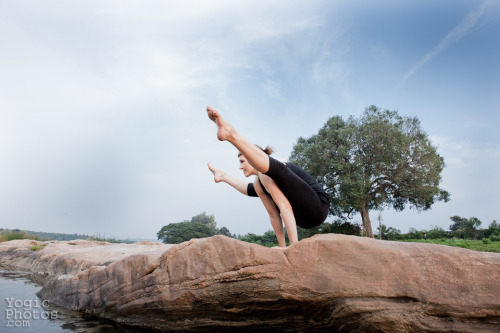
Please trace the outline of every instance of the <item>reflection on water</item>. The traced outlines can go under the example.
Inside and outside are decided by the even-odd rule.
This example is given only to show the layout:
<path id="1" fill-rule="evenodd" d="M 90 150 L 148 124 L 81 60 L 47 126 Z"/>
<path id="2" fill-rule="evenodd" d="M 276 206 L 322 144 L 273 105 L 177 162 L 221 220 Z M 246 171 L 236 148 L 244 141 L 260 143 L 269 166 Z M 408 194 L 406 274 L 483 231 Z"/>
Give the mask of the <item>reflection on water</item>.
<path id="1" fill-rule="evenodd" d="M 50 304 L 46 301 L 41 300 L 36 294 L 41 288 L 29 279 L 29 274 L 22 272 L 13 272 L 0 270 L 0 316 L 1 320 L 0 332 L 13 333 L 36 332 L 38 333 L 53 332 L 112 333 L 138 333 L 151 332 L 148 330 L 138 329 L 117 324 L 111 321 L 102 320 L 89 316 L 77 311 L 73 311 Z"/>

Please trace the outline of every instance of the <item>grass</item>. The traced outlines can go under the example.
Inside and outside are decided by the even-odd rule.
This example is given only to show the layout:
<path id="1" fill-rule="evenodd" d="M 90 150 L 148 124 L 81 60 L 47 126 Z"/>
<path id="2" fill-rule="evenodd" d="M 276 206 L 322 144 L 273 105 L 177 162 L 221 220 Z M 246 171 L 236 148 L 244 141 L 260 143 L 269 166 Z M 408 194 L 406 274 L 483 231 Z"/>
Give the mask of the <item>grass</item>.
<path id="1" fill-rule="evenodd" d="M 4 231 L 0 232 L 0 242 L 4 242 L 13 240 L 22 239 L 26 239 L 39 240 L 38 236 L 28 236 L 25 232 L 21 231 L 13 231 L 7 230 L 9 231 Z"/>
<path id="2" fill-rule="evenodd" d="M 105 236 L 98 233 L 99 234 L 95 234 L 92 236 L 87 238 L 86 240 L 93 241 L 100 245 L 106 245 L 106 243 L 126 243 L 131 244 L 129 243 L 134 243 L 133 241 L 129 241 L 121 240 L 114 238 L 106 238 Z"/>
<path id="3" fill-rule="evenodd" d="M 42 249 L 44 246 L 45 248 L 46 243 L 42 243 L 40 244 L 32 245 L 30 248 L 31 251 L 38 251 Z"/>
<path id="4" fill-rule="evenodd" d="M 493 252 L 500 253 L 500 241 L 492 241 L 488 239 L 478 240 L 471 240 L 454 238 L 448 239 L 440 238 L 442 239 L 426 239 L 428 240 L 418 239 L 402 240 L 400 241 L 413 242 L 419 242 L 424 243 L 444 245 L 464 248 L 476 251 L 489 252 Z"/>

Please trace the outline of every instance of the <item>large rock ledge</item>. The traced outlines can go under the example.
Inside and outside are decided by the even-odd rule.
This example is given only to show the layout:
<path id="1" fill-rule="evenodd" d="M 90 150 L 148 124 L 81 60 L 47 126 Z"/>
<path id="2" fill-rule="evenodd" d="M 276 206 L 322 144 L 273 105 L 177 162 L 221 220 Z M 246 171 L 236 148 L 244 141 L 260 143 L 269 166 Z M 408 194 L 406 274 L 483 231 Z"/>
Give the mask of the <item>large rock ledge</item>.
<path id="1" fill-rule="evenodd" d="M 63 242 L 47 242 L 40 251 L 32 251 L 30 247 L 41 242 L 22 240 L 0 243 L 0 266 L 5 269 L 30 271 L 34 280 L 44 284 L 39 297 L 64 307 L 78 310 L 126 324 L 168 331 L 246 330 L 377 332 L 500 332 L 500 254 L 479 252 L 437 245 L 381 241 L 357 237 L 331 234 L 314 236 L 284 250 L 271 249 L 221 236 L 195 240 L 176 245 L 150 243 L 114 244 L 83 241 Z"/>

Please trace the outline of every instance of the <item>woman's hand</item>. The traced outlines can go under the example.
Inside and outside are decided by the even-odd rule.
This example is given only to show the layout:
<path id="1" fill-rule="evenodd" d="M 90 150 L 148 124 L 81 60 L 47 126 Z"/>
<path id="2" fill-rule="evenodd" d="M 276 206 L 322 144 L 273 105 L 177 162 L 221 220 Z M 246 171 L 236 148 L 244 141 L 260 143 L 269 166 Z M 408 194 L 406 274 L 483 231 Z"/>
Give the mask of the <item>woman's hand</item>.
<path id="1" fill-rule="evenodd" d="M 221 170 L 216 168 L 209 163 L 208 162 L 208 167 L 213 174 L 214 176 L 214 180 L 217 184 L 218 183 L 222 181 L 223 181 L 224 175 L 224 171 Z"/>

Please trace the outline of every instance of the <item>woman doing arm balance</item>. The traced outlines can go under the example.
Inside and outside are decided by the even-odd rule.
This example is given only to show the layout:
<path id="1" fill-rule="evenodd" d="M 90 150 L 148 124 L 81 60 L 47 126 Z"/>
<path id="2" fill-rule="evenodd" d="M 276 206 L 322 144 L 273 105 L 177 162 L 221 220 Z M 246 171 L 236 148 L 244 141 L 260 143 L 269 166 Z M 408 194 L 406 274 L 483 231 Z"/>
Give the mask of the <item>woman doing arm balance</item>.
<path id="1" fill-rule="evenodd" d="M 286 247 L 283 225 L 286 227 L 291 245 L 298 242 L 296 225 L 305 228 L 312 228 L 324 222 L 329 212 L 329 198 L 320 184 L 310 175 L 302 169 L 290 163 L 282 163 L 269 156 L 273 152 L 269 147 L 263 149 L 251 143 L 242 136 L 226 121 L 220 115 L 214 108 L 207 107 L 208 116 L 218 127 L 217 136 L 219 140 L 229 142 L 239 150 L 238 155 L 241 169 L 246 177 L 256 176 L 254 182 L 250 183 L 233 177 L 208 163 L 209 168 L 214 175 L 215 182 L 225 182 L 243 194 L 250 196 L 259 196 L 269 215 L 271 223 L 275 232 L 280 246 Z"/>

